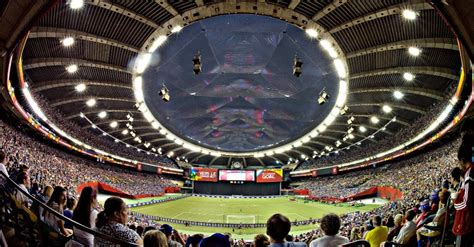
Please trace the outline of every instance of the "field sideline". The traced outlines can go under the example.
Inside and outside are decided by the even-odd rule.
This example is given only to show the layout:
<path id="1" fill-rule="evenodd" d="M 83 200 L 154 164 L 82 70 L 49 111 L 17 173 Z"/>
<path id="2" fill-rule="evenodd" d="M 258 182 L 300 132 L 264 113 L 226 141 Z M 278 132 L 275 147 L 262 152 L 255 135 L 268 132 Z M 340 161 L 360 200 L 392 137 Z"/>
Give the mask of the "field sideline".
<path id="1" fill-rule="evenodd" d="M 216 198 L 188 197 L 180 200 L 163 203 L 133 208 L 131 210 L 145 214 L 177 219 L 206 222 L 225 223 L 265 223 L 270 216 L 276 213 L 280 213 L 287 216 L 292 221 L 319 218 L 326 214 L 330 213 L 343 214 L 356 211 L 368 211 L 380 205 L 366 205 L 362 207 L 353 207 L 342 204 L 344 206 L 337 206 L 314 202 L 304 203 L 303 200 L 290 201 L 288 197 L 251 199 L 243 198 Z M 183 225 L 174 224 L 176 228 L 182 231 L 191 233 L 196 232 L 210 233 L 215 232 L 232 232 L 232 229 L 218 228 L 195 226 L 186 227 Z M 233 233 L 237 236 L 247 238 L 257 233 L 263 233 L 265 229 L 243 229 Z M 292 227 L 292 233 L 303 232 L 316 228 L 312 225 Z"/>

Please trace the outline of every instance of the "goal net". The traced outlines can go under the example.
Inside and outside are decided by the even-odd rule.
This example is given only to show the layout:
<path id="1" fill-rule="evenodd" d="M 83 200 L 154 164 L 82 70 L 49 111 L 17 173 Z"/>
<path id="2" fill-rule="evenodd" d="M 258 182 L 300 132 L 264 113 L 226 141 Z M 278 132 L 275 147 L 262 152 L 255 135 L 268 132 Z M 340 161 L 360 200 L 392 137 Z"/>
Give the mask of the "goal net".
<path id="1" fill-rule="evenodd" d="M 226 215 L 226 223 L 229 224 L 256 224 L 256 216 L 254 215 Z"/>

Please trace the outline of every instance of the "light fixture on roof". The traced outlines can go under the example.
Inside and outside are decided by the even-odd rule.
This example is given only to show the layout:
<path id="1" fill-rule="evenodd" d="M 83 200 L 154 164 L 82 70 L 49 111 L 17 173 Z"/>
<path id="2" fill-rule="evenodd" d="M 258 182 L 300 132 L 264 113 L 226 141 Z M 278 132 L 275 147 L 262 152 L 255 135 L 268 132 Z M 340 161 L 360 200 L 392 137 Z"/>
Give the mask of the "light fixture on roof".
<path id="1" fill-rule="evenodd" d="M 352 116 L 348 118 L 347 123 L 348 124 L 350 125 L 351 124 L 355 121 L 355 117 L 353 116 Z"/>
<path id="2" fill-rule="evenodd" d="M 160 89 L 159 94 L 164 102 L 169 102 L 170 98 L 169 90 L 163 83 L 163 86 L 161 90 Z"/>
<path id="3" fill-rule="evenodd" d="M 356 137 L 352 134 L 348 134 L 348 138 L 350 139 L 354 139 Z"/>
<path id="4" fill-rule="evenodd" d="M 125 128 L 122 132 L 121 131 L 122 135 L 126 135 L 130 132 L 126 129 Z"/>
<path id="5" fill-rule="evenodd" d="M 70 8 L 73 9 L 79 9 L 83 7 L 84 3 L 84 1 L 82 0 L 71 0 L 70 3 Z"/>
<path id="6" fill-rule="evenodd" d="M 326 103 L 330 96 L 329 95 L 325 90 L 324 88 L 320 93 L 318 99 L 318 103 L 321 105 L 325 103 Z"/>
<path id="7" fill-rule="evenodd" d="M 167 155 L 168 157 L 172 157 L 174 154 L 173 150 L 172 152 L 171 150 Z"/>
<path id="8" fill-rule="evenodd" d="M 84 92 L 86 89 L 86 85 L 83 83 L 81 83 L 75 86 L 75 90 L 78 92 Z"/>
<path id="9" fill-rule="evenodd" d="M 302 71 L 302 66 L 303 62 L 300 58 L 299 59 L 296 55 L 294 59 L 293 70 L 293 75 L 297 77 L 299 77 L 301 75 Z"/>
<path id="10" fill-rule="evenodd" d="M 301 154 L 301 158 L 304 159 L 307 157 L 303 154 Z"/>
<path id="11" fill-rule="evenodd" d="M 68 73 L 73 73 L 77 72 L 78 68 L 78 66 L 74 64 L 67 66 L 66 69 Z"/>
<path id="12" fill-rule="evenodd" d="M 406 9 L 402 11 L 402 15 L 405 19 L 410 20 L 415 20 L 417 16 L 417 13 L 415 11 L 408 9 Z"/>
<path id="13" fill-rule="evenodd" d="M 202 69 L 201 58 L 200 52 L 198 52 L 193 58 L 192 60 L 193 64 L 193 71 L 195 75 L 199 74 L 200 73 Z"/>
<path id="14" fill-rule="evenodd" d="M 370 119 L 370 121 L 374 124 L 378 124 L 380 120 L 376 117 L 374 116 L 373 115 Z"/>
<path id="15" fill-rule="evenodd" d="M 81 118 L 85 118 L 84 112 L 83 114 L 81 111 L 80 116 Z"/>
<path id="16" fill-rule="evenodd" d="M 110 123 L 110 127 L 115 128 L 118 126 L 118 122 L 116 121 L 114 121 Z"/>
<path id="17" fill-rule="evenodd" d="M 68 47 L 74 44 L 75 40 L 73 37 L 65 37 L 65 38 L 61 40 L 62 45 L 66 47 Z"/>
<path id="18" fill-rule="evenodd" d="M 149 148 L 151 144 L 147 142 L 148 143 L 146 143 L 143 145 L 147 148 Z"/>
<path id="19" fill-rule="evenodd" d="M 407 81 L 412 81 L 415 77 L 412 73 L 408 72 L 406 72 L 403 74 L 403 78 Z"/>
<path id="20" fill-rule="evenodd" d="M 351 126 L 347 131 L 348 134 L 352 133 L 354 130 L 353 126 L 352 128 Z"/>
<path id="21" fill-rule="evenodd" d="M 396 99 L 402 99 L 404 96 L 404 94 L 400 91 L 397 90 L 396 92 L 395 90 L 393 94 Z"/>
<path id="22" fill-rule="evenodd" d="M 341 59 L 334 59 L 334 64 L 336 68 L 336 70 L 340 78 L 345 78 L 347 74 L 346 68 L 345 68 L 344 64 Z"/>
<path id="23" fill-rule="evenodd" d="M 383 105 L 382 109 L 385 113 L 389 113 L 393 110 L 392 109 L 391 107 L 387 105 Z"/>
<path id="24" fill-rule="evenodd" d="M 171 31 L 172 33 L 176 33 L 182 30 L 182 26 L 178 25 L 174 27 L 173 26 L 173 30 L 172 28 Z"/>
<path id="25" fill-rule="evenodd" d="M 94 129 L 98 128 L 97 127 L 97 126 L 93 124 L 90 126 Z"/>
<path id="26" fill-rule="evenodd" d="M 409 47 L 408 50 L 409 54 L 413 56 L 419 56 L 421 52 L 421 49 L 420 49 L 416 47 L 412 46 L 413 47 Z"/>
<path id="27" fill-rule="evenodd" d="M 311 28 L 307 29 L 306 28 L 306 33 L 309 37 L 313 38 L 317 38 L 318 37 L 318 33 L 315 29 Z"/>
<path id="28" fill-rule="evenodd" d="M 99 114 L 98 112 L 98 117 L 103 119 L 104 118 L 107 116 L 107 112 L 103 111 L 102 110 Z"/>
<path id="29" fill-rule="evenodd" d="M 130 131 L 130 135 L 133 137 L 136 137 L 136 133 L 132 131 Z"/>
<path id="30" fill-rule="evenodd" d="M 366 127 L 362 126 L 360 126 L 359 129 L 360 132 L 365 133 L 367 131 Z"/>
<path id="31" fill-rule="evenodd" d="M 335 143 L 335 146 L 338 147 L 342 145 L 341 141 L 337 140 Z"/>
<path id="32" fill-rule="evenodd" d="M 113 140 L 117 143 L 120 141 L 117 139 Z"/>
<path id="33" fill-rule="evenodd" d="M 103 132 L 102 135 L 105 136 L 108 134 L 105 132 Z"/>
<path id="34" fill-rule="evenodd" d="M 86 101 L 86 105 L 89 107 L 91 107 L 95 106 L 97 102 L 96 101 L 96 100 L 92 98 L 93 99 L 90 99 Z"/>
<path id="35" fill-rule="evenodd" d="M 342 115 L 346 114 L 349 108 L 347 105 L 343 107 L 342 107 L 340 111 L 340 115 Z"/>

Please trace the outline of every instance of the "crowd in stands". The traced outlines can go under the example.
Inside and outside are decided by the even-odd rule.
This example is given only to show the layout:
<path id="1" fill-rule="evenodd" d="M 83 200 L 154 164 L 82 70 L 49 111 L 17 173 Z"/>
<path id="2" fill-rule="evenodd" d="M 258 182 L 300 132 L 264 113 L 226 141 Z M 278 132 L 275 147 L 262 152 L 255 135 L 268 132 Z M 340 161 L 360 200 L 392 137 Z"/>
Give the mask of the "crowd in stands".
<path id="1" fill-rule="evenodd" d="M 138 152 L 136 148 L 128 147 L 122 143 L 118 143 L 108 136 L 103 136 L 99 130 L 91 128 L 84 129 L 74 122 L 70 120 L 60 111 L 53 107 L 49 107 L 47 101 L 40 95 L 35 95 L 35 100 L 47 118 L 59 128 L 67 133 L 76 139 L 81 141 L 89 145 L 110 153 L 126 158 L 157 165 L 176 168 L 178 166 L 170 159 L 163 155 L 154 155 L 150 152 Z"/>
<path id="2" fill-rule="evenodd" d="M 43 143 L 0 120 L 0 150 L 7 154 L 5 165 L 7 169 L 10 173 L 22 166 L 28 167 L 31 184 L 35 193 L 40 191 L 47 186 L 62 186 L 68 189 L 69 193 L 74 194 L 77 186 L 84 183 L 94 181 L 102 182 L 131 195 L 144 194 L 160 194 L 164 192 L 164 188 L 174 186 L 170 180 L 158 175 L 152 174 L 146 174 L 110 166 L 100 164 L 62 151 Z"/>
<path id="3" fill-rule="evenodd" d="M 353 161 L 372 156 L 404 143 L 413 138 L 424 130 L 431 123 L 435 120 L 446 105 L 446 102 L 442 101 L 430 107 L 427 112 L 414 121 L 414 123 L 402 129 L 395 135 L 388 135 L 384 138 L 375 142 L 365 141 L 364 146 L 363 147 L 355 146 L 349 150 L 345 149 L 339 151 L 338 154 L 334 154 L 327 156 L 325 155 L 315 159 L 310 159 L 303 162 L 297 167 L 297 170 L 303 170 L 323 167 L 342 164 L 344 163 Z"/>

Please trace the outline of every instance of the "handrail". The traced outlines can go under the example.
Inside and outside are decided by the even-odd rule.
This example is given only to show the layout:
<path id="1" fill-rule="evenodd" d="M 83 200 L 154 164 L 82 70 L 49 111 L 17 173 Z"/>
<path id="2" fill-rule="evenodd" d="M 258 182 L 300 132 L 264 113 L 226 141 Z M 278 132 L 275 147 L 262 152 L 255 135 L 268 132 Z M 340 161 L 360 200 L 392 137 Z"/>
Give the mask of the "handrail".
<path id="1" fill-rule="evenodd" d="M 370 247 L 369 241 L 368 243 L 366 240 L 356 240 L 352 242 L 347 243 L 340 246 L 346 247 L 361 246 L 367 247 Z"/>
<path id="2" fill-rule="evenodd" d="M 96 231 L 77 222 L 67 217 L 46 205 L 46 204 L 40 201 L 36 198 L 30 194 L 25 192 L 24 190 L 7 175 L 0 171 L 1 176 L 2 176 L 7 180 L 8 184 L 12 184 L 16 189 L 31 200 L 36 203 L 45 210 L 64 221 L 70 223 L 75 227 L 83 231 L 93 235 L 111 242 L 115 244 L 119 244 L 121 246 L 139 246 L 135 243 L 131 243 L 118 239 L 112 237 L 103 233 Z"/>

